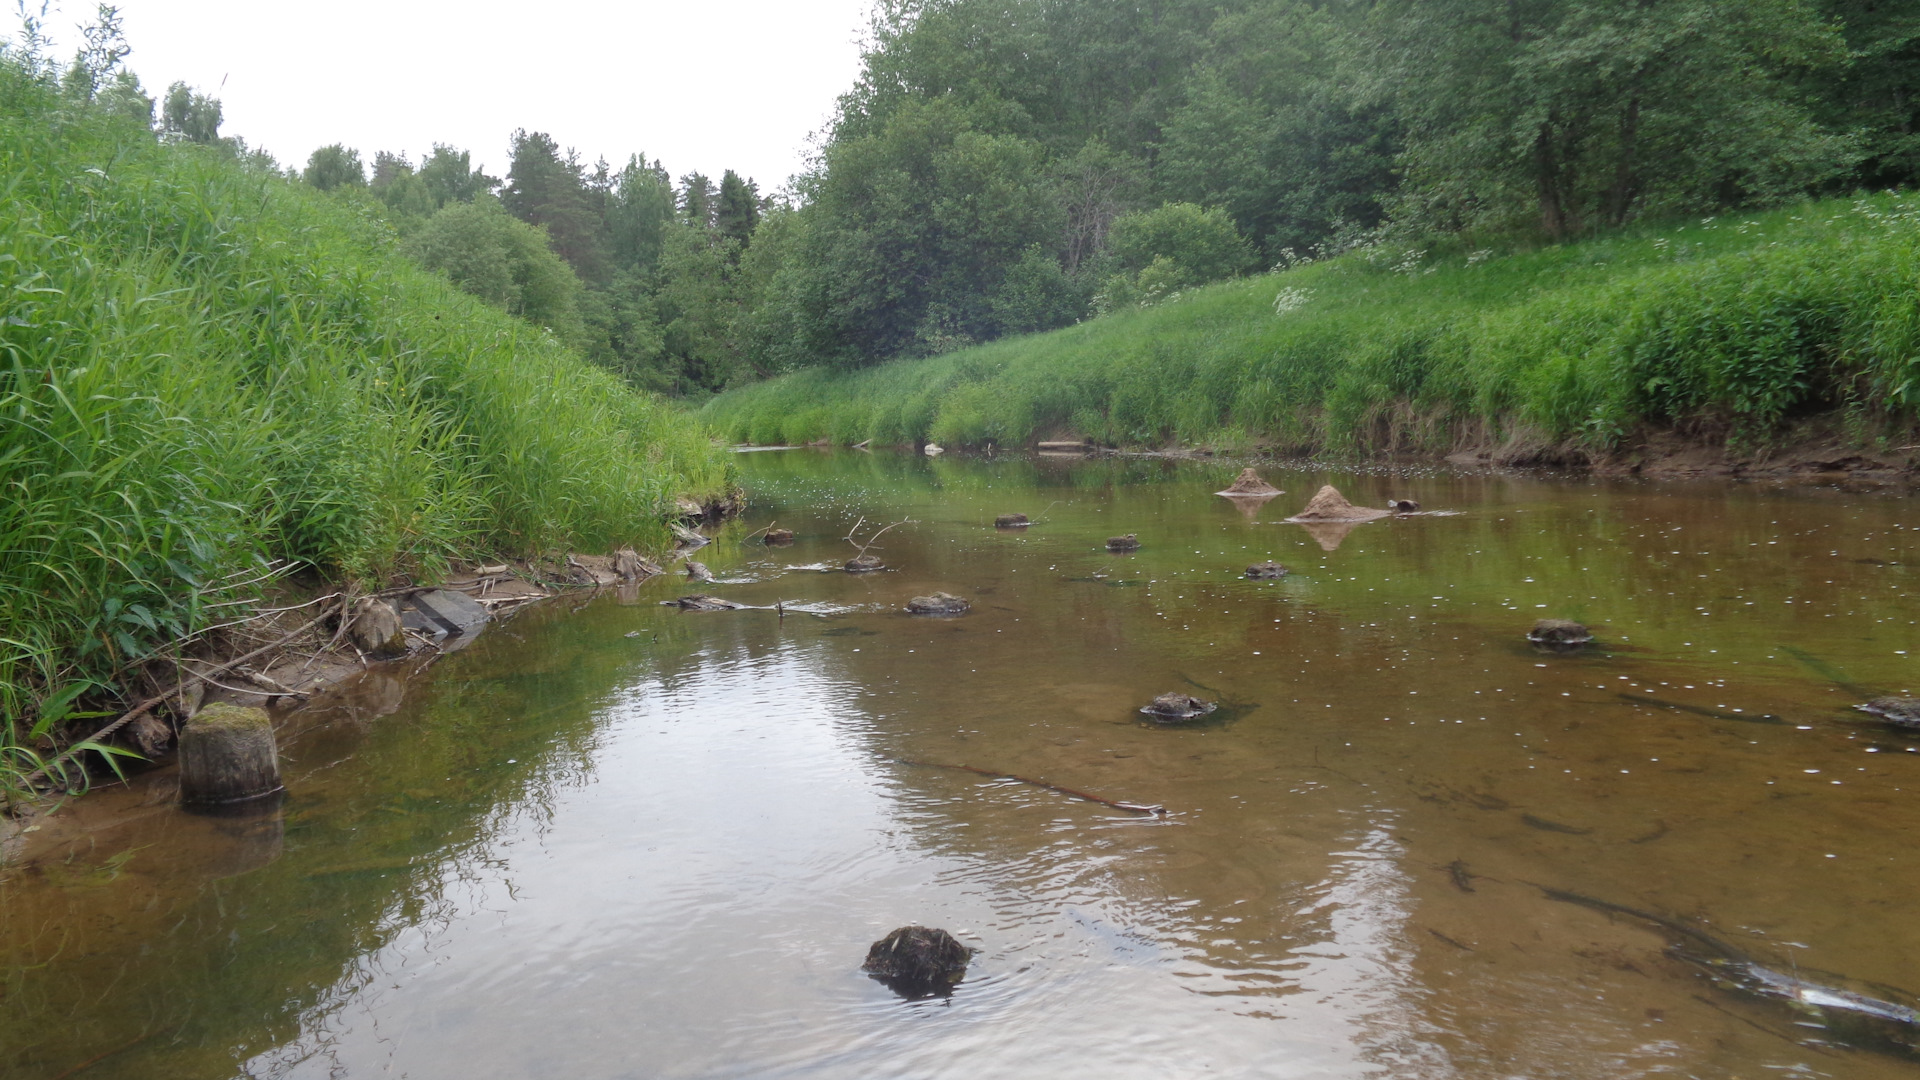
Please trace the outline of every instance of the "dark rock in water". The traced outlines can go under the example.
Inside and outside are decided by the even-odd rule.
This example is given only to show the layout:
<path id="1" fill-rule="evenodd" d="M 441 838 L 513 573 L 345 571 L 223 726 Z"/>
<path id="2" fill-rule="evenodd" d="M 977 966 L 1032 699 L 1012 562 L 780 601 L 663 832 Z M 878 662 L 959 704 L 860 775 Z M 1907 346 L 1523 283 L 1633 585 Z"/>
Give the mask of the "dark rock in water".
<path id="1" fill-rule="evenodd" d="M 1286 575 L 1290 572 L 1286 566 L 1274 561 L 1267 561 L 1250 565 L 1246 571 L 1245 576 L 1250 579 L 1276 579 Z"/>
<path id="2" fill-rule="evenodd" d="M 898 929 L 872 944 L 862 969 L 886 982 L 897 992 L 910 997 L 946 993 L 963 978 L 972 952 L 944 930 L 917 926 L 906 926 Z"/>
<path id="3" fill-rule="evenodd" d="M 880 570 L 885 566 L 883 562 L 879 557 L 863 554 L 848 561 L 844 567 L 847 572 L 866 572 Z"/>
<path id="4" fill-rule="evenodd" d="M 714 581 L 711 571 L 704 564 L 689 560 L 686 565 L 686 574 L 689 580 L 696 583 L 705 583 Z"/>
<path id="5" fill-rule="evenodd" d="M 661 602 L 661 606 L 674 606 L 684 610 L 699 611 L 724 611 L 742 609 L 745 605 L 704 594 L 695 594 Z"/>
<path id="6" fill-rule="evenodd" d="M 217 805 L 258 798 L 282 789 L 277 760 L 277 748 L 271 722 L 265 710 L 218 703 L 205 707 L 189 721 L 181 733 L 179 743 L 180 792 L 183 805 Z"/>
<path id="7" fill-rule="evenodd" d="M 1138 550 L 1141 545 L 1135 533 L 1109 538 L 1106 542 L 1106 549 L 1111 552 L 1122 552 Z"/>
<path id="8" fill-rule="evenodd" d="M 386 601 L 376 597 L 365 597 L 357 603 L 349 627 L 349 636 L 356 648 L 371 658 L 386 659 L 404 655 L 408 649 L 401 617 Z"/>
<path id="9" fill-rule="evenodd" d="M 1389 499 L 1388 508 L 1395 513 L 1414 513 L 1420 509 L 1420 505 L 1417 501 L 1409 499 Z"/>
<path id="10" fill-rule="evenodd" d="M 1875 698 L 1867 703 L 1854 706 L 1857 710 L 1877 716 L 1897 726 L 1912 729 L 1920 729 L 1920 698 L 1901 696 Z"/>
<path id="11" fill-rule="evenodd" d="M 791 544 L 794 540 L 794 533 L 788 529 L 772 529 L 765 534 L 764 544 L 777 546 Z"/>
<path id="12" fill-rule="evenodd" d="M 1178 721 L 1196 718 L 1212 713 L 1218 707 L 1215 703 L 1180 693 L 1168 693 L 1157 696 L 1151 704 L 1140 709 L 1141 713 L 1160 721 Z"/>
<path id="13" fill-rule="evenodd" d="M 1017 528 L 1029 526 L 1031 524 L 1026 514 L 1007 514 L 996 517 L 995 526 L 999 528 Z"/>
<path id="14" fill-rule="evenodd" d="M 913 597 L 907 604 L 907 611 L 918 614 L 956 615 L 966 613 L 970 608 L 970 601 L 942 592 L 937 592 L 929 596 Z"/>
<path id="15" fill-rule="evenodd" d="M 1553 648 L 1571 648 L 1587 644 L 1593 640 L 1593 636 L 1587 626 L 1568 620 L 1542 619 L 1537 621 L 1527 636 L 1528 640 L 1536 644 Z"/>
<path id="16" fill-rule="evenodd" d="M 677 547 L 688 548 L 698 548 L 712 542 L 710 538 L 678 522 L 668 522 L 669 529 L 675 537 Z"/>

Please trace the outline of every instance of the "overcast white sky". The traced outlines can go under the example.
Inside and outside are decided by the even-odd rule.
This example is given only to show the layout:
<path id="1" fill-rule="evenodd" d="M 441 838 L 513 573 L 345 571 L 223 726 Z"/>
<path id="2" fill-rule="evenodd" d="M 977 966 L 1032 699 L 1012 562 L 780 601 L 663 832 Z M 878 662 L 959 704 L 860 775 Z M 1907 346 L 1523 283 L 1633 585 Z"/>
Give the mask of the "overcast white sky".
<path id="1" fill-rule="evenodd" d="M 287 164 L 303 164 L 313 148 L 337 141 L 360 150 L 367 161 L 381 148 L 417 156 L 439 141 L 469 150 L 496 176 L 504 174 L 510 133 L 517 127 L 546 131 L 590 162 L 601 154 L 617 165 L 634 151 L 662 160 L 674 177 L 696 169 L 716 178 L 731 167 L 773 191 L 802 166 L 811 133 L 820 130 L 858 71 L 858 45 L 872 0 L 678 0 L 427 3 L 420 0 L 332 0 L 326 4 L 260 0 L 118 0 L 133 53 L 127 62 L 155 96 L 177 78 L 216 94 L 224 104 L 223 134 L 238 135 Z M 77 40 L 75 26 L 93 10 L 85 0 L 64 0 L 47 22 L 65 54 Z"/>

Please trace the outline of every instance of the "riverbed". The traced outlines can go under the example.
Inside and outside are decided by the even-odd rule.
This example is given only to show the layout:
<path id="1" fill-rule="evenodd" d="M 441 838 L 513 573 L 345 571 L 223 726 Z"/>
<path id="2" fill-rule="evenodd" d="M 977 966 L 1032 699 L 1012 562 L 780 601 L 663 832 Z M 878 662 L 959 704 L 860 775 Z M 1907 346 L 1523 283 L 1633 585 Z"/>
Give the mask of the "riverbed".
<path id="1" fill-rule="evenodd" d="M 1916 1077 L 1920 1064 L 1896 1047 L 1852 1045 L 1810 1015 L 1718 983 L 1660 924 L 1564 900 L 1565 893 L 1656 915 L 1807 980 L 1910 1005 L 1920 947 L 1920 742 L 1850 708 L 1868 696 L 1918 690 L 1920 515 L 1903 493 L 1405 469 L 1265 468 L 1284 494 L 1263 503 L 1217 497 L 1238 466 L 1165 460 L 944 456 L 791 450 L 740 455 L 751 505 L 696 555 L 719 580 L 692 588 L 680 577 L 553 600 L 495 627 L 409 685 L 384 670 L 281 722 L 287 801 L 270 816 L 213 819 L 172 809 L 167 769 L 63 811 L 96 824 L 0 877 L 0 1074 L 9 1077 L 1102 1077 Z M 869 943 L 902 924 L 944 927 L 977 952 L 952 995 L 904 998 L 859 970 Z M 1363 506 L 1414 498 L 1426 512 L 1343 528 L 1284 523 L 1325 482 Z M 1590 624 L 1598 640 L 1571 656 L 1535 649 L 1524 634 L 1545 616 Z M 1189 724 L 1157 724 L 1138 709 L 1169 690 L 1221 703 Z M 907 599 L 940 590 L 972 601 L 959 618 L 907 615 Z M 857 522 L 884 561 L 882 572 L 843 573 Z M 684 612 L 659 603 L 695 591 L 753 606 L 725 612 Z M 1272 558 L 1291 570 L 1279 580 L 1248 581 L 1245 567 Z M 1129 532 L 1141 549 L 1109 554 L 1104 539 Z M 796 533 L 786 547 L 760 542 L 768 525 Z M 995 515 L 1019 512 L 1032 526 L 996 530 Z"/>

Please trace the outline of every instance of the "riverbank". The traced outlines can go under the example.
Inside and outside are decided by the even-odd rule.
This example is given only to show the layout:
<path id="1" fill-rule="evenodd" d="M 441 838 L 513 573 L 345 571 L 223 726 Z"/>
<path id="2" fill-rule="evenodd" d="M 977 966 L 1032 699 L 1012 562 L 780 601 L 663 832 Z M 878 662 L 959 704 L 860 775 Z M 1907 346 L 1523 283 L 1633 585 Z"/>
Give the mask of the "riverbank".
<path id="1" fill-rule="evenodd" d="M 1212 287 L 1059 331 L 853 372 L 807 370 L 730 391 L 707 403 L 700 416 L 722 436 L 738 442 L 1015 447 L 1082 438 L 1109 447 L 1341 455 L 1405 452 L 1439 457 L 1466 452 L 1507 463 L 1597 464 L 1625 460 L 1676 441 L 1735 459 L 1762 459 L 1814 416 L 1848 447 L 1886 456 L 1914 443 L 1920 358 L 1920 197 L 1892 194 L 1798 205 L 1769 212 L 1651 226 L 1577 243 L 1524 251 L 1371 249 Z"/>
<path id="2" fill-rule="evenodd" d="M 392 231 L 370 207 L 299 185 L 238 144 L 164 140 L 106 96 L 76 98 L 58 71 L 11 53 L 0 60 L 0 258 L 0 470 L 0 606 L 0 797 L 9 802 L 36 787 L 79 788 L 115 747 L 80 748 L 72 740 L 178 684 L 181 664 L 243 653 L 224 642 L 274 609 L 333 593 L 362 595 L 448 579 L 455 568 L 581 552 L 666 551 L 683 500 L 707 507 L 734 497 L 733 466 L 685 412 L 587 363 L 547 331 L 480 302 L 401 257 Z"/>

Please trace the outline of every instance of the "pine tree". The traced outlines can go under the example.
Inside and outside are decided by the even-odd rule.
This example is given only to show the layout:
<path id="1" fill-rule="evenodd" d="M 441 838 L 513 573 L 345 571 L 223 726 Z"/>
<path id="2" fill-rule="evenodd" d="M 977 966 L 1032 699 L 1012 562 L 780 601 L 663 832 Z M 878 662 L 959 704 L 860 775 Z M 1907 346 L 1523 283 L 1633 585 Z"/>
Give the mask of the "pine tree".
<path id="1" fill-rule="evenodd" d="M 752 233 L 759 221 L 759 197 L 756 183 L 744 180 L 731 169 L 725 171 L 719 190 L 715 219 L 717 230 L 722 236 L 734 240 L 742 250 L 748 245 Z"/>

